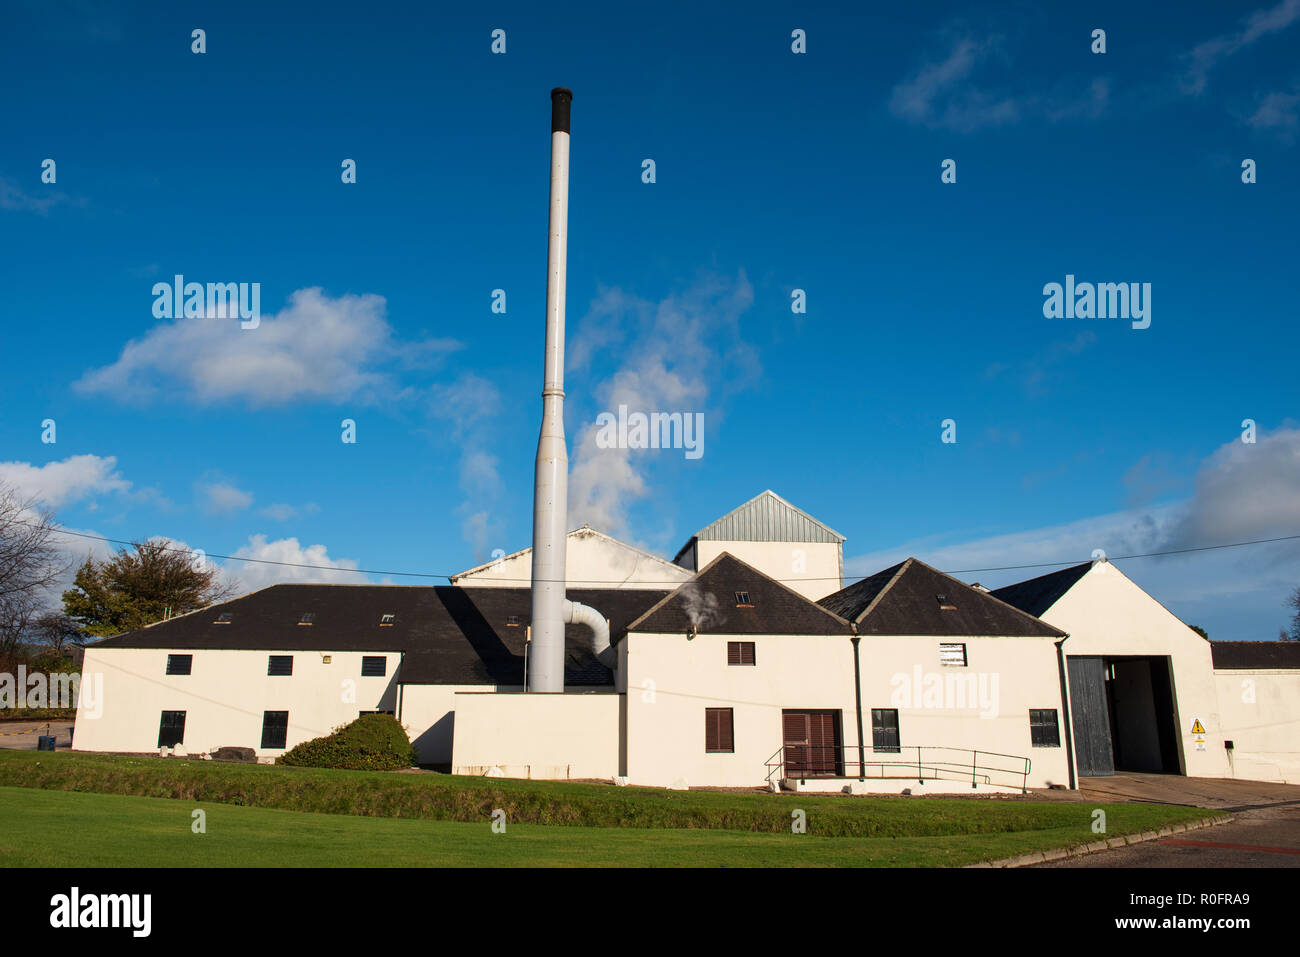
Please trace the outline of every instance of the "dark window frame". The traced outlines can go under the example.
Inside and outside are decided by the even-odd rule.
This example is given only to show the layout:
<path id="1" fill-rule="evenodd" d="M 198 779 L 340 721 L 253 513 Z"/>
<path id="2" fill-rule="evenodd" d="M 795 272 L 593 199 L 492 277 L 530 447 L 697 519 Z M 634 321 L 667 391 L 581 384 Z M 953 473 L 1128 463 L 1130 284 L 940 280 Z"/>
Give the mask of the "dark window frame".
<path id="1" fill-rule="evenodd" d="M 1060 747 L 1060 726 L 1058 709 L 1029 709 L 1031 740 L 1031 747 Z M 1045 717 L 1050 715 L 1050 721 Z"/>
<path id="2" fill-rule="evenodd" d="M 361 677 L 387 677 L 387 660 L 386 656 L 363 656 L 361 667 Z M 379 669 L 377 672 L 375 668 Z"/>
<path id="3" fill-rule="evenodd" d="M 735 753 L 734 728 L 734 708 L 705 708 L 705 753 L 713 754 Z"/>
<path id="4" fill-rule="evenodd" d="M 735 591 L 734 594 L 736 607 L 754 607 L 749 591 Z"/>
<path id="5" fill-rule="evenodd" d="M 285 749 L 287 740 L 288 717 L 289 711 L 264 711 L 261 745 L 261 749 L 265 750 L 278 749 Z"/>
<path id="6" fill-rule="evenodd" d="M 727 641 L 727 666 L 756 666 L 756 643 L 752 641 Z"/>
<path id="7" fill-rule="evenodd" d="M 872 751 L 878 753 L 901 753 L 901 730 L 898 709 L 888 708 L 872 708 L 871 713 L 872 737 Z"/>
<path id="8" fill-rule="evenodd" d="M 188 676 L 192 674 L 193 658 L 193 654 L 172 654 L 168 653 L 165 671 L 165 675 Z M 184 670 L 180 670 L 183 661 Z"/>
<path id="9" fill-rule="evenodd" d="M 293 655 L 268 655 L 267 676 L 292 676 L 293 672 Z M 288 668 L 282 663 L 287 662 L 287 667 Z"/>

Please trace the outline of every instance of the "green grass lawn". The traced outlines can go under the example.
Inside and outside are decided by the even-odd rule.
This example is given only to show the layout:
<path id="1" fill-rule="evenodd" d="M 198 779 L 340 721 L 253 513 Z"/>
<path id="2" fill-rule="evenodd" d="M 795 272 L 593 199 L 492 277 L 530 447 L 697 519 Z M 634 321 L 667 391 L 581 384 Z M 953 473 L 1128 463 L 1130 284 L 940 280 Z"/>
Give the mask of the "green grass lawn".
<path id="1" fill-rule="evenodd" d="M 328 770 L 57 752 L 0 751 L 0 864 L 7 866 L 84 864 L 89 866 L 426 865 L 469 866 L 539 865 L 714 866 L 909 866 L 955 865 L 1092 842 L 1092 803 L 926 798 L 922 799 L 684 792 L 590 784 Z M 1162 805 L 1106 804 L 1108 837 L 1206 817 L 1202 809 Z M 207 813 L 208 834 L 191 834 L 189 813 L 200 806 Z M 506 812 L 507 834 L 492 834 L 489 819 L 496 808 Z M 792 810 L 806 813 L 807 834 L 791 833 Z"/>
<path id="2" fill-rule="evenodd" d="M 606 828 L 507 823 L 504 833 L 493 833 L 488 819 L 478 823 L 362 817 L 285 811 L 177 800 L 0 787 L 0 866 L 158 867 L 431 866 L 463 867 L 546 866 L 710 867 L 723 866 L 954 866 L 1081 842 L 1077 826 L 995 834 L 888 838 L 860 838 L 695 829 Z M 206 833 L 192 833 L 193 811 L 200 808 L 206 813 Z"/>

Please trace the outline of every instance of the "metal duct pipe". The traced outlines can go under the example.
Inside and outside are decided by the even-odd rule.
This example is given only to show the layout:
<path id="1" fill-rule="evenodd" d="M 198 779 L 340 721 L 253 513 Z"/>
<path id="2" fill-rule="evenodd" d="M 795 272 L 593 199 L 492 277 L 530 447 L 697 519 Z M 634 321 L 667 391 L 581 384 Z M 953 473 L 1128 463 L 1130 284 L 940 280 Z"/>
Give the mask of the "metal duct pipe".
<path id="1" fill-rule="evenodd" d="M 593 655 L 606 667 L 614 671 L 616 663 L 616 654 L 610 643 L 609 623 L 600 612 L 582 603 L 565 600 L 565 622 L 587 626 L 592 632 L 591 650 Z"/>
<path id="2" fill-rule="evenodd" d="M 536 455 L 532 563 L 532 639 L 529 691 L 559 693 L 564 691 L 564 648 L 567 509 L 567 458 L 563 420 L 564 335 L 571 91 L 561 88 L 551 90 L 552 118 L 546 329 L 542 426 Z"/>

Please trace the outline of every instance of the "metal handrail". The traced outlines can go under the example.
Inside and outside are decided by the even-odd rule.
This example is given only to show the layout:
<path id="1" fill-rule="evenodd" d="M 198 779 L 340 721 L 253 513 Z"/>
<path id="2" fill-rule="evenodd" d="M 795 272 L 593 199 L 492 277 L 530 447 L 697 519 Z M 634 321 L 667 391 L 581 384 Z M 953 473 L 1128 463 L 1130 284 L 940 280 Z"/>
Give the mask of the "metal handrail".
<path id="1" fill-rule="evenodd" d="M 988 751 L 944 746 L 912 746 L 893 748 L 867 748 L 874 756 L 884 754 L 899 755 L 896 759 L 878 759 L 860 762 L 847 757 L 858 749 L 857 744 L 837 746 L 799 745 L 800 753 L 793 774 L 787 766 L 785 747 L 780 748 L 764 763 L 767 769 L 766 782 L 770 783 L 776 775 L 801 778 L 818 777 L 855 777 L 864 782 L 869 768 L 880 769 L 877 778 L 915 778 L 922 783 L 929 779 L 969 779 L 973 789 L 980 783 L 993 784 L 992 775 L 1007 775 L 1020 778 L 1019 785 L 1023 793 L 1027 793 L 1027 779 L 1033 762 L 1027 757 Z M 949 752 L 966 756 L 961 760 L 945 758 Z M 900 769 L 907 773 L 886 773 L 886 769 Z M 915 752 L 915 759 L 903 758 L 905 753 Z M 1005 759 L 1005 761 L 988 763 L 988 759 Z M 858 768 L 858 774 L 848 773 L 850 768 Z M 804 771 L 804 765 L 813 770 Z"/>

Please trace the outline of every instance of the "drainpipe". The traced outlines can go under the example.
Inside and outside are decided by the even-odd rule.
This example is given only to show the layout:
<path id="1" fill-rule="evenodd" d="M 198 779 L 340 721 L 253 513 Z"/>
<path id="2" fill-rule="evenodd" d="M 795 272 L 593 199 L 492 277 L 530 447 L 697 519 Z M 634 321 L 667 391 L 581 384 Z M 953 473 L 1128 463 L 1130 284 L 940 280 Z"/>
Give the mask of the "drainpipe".
<path id="1" fill-rule="evenodd" d="M 1058 673 L 1060 685 L 1065 738 L 1067 753 L 1069 789 L 1073 790 L 1077 788 L 1076 767 L 1073 746 L 1073 731 L 1069 705 L 1068 686 L 1063 646 L 1069 635 L 1055 643 L 1058 661 Z"/>
<path id="2" fill-rule="evenodd" d="M 863 723 L 861 689 L 860 662 L 860 652 L 859 647 L 860 637 L 857 633 L 857 624 L 850 622 L 853 635 L 852 640 L 854 659 L 855 694 L 856 704 L 856 717 L 859 760 L 859 782 L 865 782 L 865 749 L 863 733 Z"/>

